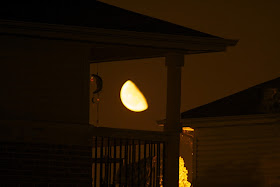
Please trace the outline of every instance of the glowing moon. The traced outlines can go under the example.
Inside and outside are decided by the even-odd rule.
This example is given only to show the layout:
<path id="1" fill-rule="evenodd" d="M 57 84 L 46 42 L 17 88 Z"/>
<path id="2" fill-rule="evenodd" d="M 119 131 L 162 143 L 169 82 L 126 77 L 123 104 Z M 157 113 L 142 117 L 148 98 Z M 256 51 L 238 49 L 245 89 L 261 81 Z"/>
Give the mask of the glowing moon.
<path id="1" fill-rule="evenodd" d="M 145 97 L 135 84 L 130 80 L 127 80 L 123 85 L 120 92 L 120 97 L 123 104 L 126 108 L 132 111 L 137 112 L 141 112 L 147 109 L 148 108 L 148 104 Z"/>

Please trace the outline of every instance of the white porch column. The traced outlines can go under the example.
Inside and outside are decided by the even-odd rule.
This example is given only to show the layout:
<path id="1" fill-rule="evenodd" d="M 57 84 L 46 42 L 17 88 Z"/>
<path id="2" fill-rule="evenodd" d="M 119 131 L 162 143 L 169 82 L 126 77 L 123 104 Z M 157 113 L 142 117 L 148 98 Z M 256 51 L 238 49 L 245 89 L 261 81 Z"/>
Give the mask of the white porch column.
<path id="1" fill-rule="evenodd" d="M 182 128 L 180 122 L 180 114 L 181 92 L 181 69 L 184 64 L 184 54 L 169 54 L 166 56 L 167 76 L 167 95 L 166 118 L 166 123 L 164 127 L 164 131 L 168 133 L 168 140 L 166 144 L 166 148 L 165 171 L 165 187 L 178 187 L 179 175 L 179 153 L 180 135 Z"/>

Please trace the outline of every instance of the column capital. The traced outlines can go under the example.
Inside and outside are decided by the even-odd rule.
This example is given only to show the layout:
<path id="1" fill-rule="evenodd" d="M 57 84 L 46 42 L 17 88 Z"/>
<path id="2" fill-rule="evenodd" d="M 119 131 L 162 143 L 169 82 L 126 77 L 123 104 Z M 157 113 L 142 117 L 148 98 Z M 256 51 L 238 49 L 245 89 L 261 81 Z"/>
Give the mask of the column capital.
<path id="1" fill-rule="evenodd" d="M 165 65 L 168 66 L 183 67 L 184 65 L 184 54 L 178 53 L 169 53 L 165 55 L 166 60 L 165 61 Z"/>

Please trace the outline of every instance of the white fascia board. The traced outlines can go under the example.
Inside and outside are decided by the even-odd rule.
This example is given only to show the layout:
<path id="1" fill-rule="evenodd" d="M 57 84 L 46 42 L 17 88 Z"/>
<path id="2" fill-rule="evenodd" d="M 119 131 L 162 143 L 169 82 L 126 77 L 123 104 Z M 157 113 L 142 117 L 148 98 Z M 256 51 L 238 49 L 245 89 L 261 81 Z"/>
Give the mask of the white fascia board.
<path id="1" fill-rule="evenodd" d="M 221 38 L 217 38 L 197 37 L 176 35 L 152 33 L 129 31 L 96 28 L 73 26 L 60 25 L 25 22 L 14 21 L 8 20 L 0 20 L 0 34 L 16 35 L 52 39 L 68 40 L 81 42 L 96 43 L 106 44 L 123 45 L 135 46 L 144 47 L 150 47 L 164 49 L 169 49 L 181 51 L 186 51 L 186 55 L 190 51 L 205 51 L 216 52 L 225 51 L 227 46 L 233 46 L 237 44 L 237 40 L 228 40 Z"/>

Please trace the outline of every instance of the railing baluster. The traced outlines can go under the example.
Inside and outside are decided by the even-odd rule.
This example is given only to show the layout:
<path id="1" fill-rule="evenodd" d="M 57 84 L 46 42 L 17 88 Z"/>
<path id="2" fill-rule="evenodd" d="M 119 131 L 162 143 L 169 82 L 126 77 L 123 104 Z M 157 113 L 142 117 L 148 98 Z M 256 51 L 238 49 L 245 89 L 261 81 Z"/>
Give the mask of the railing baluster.
<path id="1" fill-rule="evenodd" d="M 163 152 L 162 156 L 163 154 L 163 165 L 162 169 L 163 175 L 162 173 L 163 177 L 163 187 L 165 187 L 165 165 L 166 151 L 166 146 L 164 141 L 163 145 L 163 149 L 162 154 Z"/>
<path id="2" fill-rule="evenodd" d="M 147 174 L 146 159 L 146 141 L 144 141 L 144 169 L 143 167 L 144 171 L 144 186 L 146 186 L 147 182 Z"/>
<path id="3" fill-rule="evenodd" d="M 131 140 L 128 141 L 128 184 L 132 181 L 130 180 L 129 179 L 130 179 L 129 176 L 131 176 L 131 167 L 132 169 L 131 165 L 132 161 L 131 159 L 132 157 L 131 152 L 132 154 Z"/>
<path id="4" fill-rule="evenodd" d="M 156 178 L 156 187 L 159 187 L 160 185 L 159 186 L 160 182 L 160 174 L 161 176 L 160 169 L 160 163 L 161 165 L 160 160 L 160 153 L 161 155 L 160 148 L 160 143 L 157 143 L 157 163 Z"/>
<path id="5" fill-rule="evenodd" d="M 116 176 L 116 158 L 117 160 L 116 153 L 116 138 L 114 138 L 114 154 L 113 161 L 114 159 L 113 168 L 113 186 L 117 185 L 115 184 Z"/>
<path id="6" fill-rule="evenodd" d="M 149 175 L 150 179 L 149 186 L 152 186 L 152 166 L 153 162 L 152 164 L 153 159 L 152 154 L 152 142 L 150 142 L 149 145 L 149 151 L 150 165 L 150 177 Z"/>
<path id="7" fill-rule="evenodd" d="M 141 162 L 140 164 L 141 156 L 141 142 L 142 141 L 138 140 L 138 166 L 137 164 L 138 176 L 137 175 L 138 179 L 137 182 L 138 180 L 138 185 L 139 187 L 141 182 L 142 182 L 140 178 L 140 166 Z"/>
<path id="8" fill-rule="evenodd" d="M 133 143 L 135 143 L 133 139 L 132 142 L 132 170 L 131 174 L 132 178 L 131 176 L 131 182 L 133 186 L 135 184 L 134 179 L 135 181 L 134 169 L 135 171 L 135 144 Z"/>
<path id="9" fill-rule="evenodd" d="M 128 139 L 126 140 L 125 151 L 125 186 L 128 186 Z"/>
<path id="10" fill-rule="evenodd" d="M 100 154 L 100 179 L 99 184 L 102 184 L 103 170 L 102 172 L 103 168 L 103 137 L 101 137 L 101 141 Z"/>
<path id="11" fill-rule="evenodd" d="M 124 166 L 123 167 L 124 163 L 123 165 L 122 152 L 122 142 L 120 138 L 120 157 L 119 172 L 119 183 L 120 187 L 121 187 L 122 183 L 122 177 L 121 179 L 122 175 L 122 170 Z"/>
<path id="12" fill-rule="evenodd" d="M 111 185 L 111 163 L 112 165 L 111 160 L 112 160 L 111 157 L 111 143 L 110 145 L 111 142 L 109 136 L 108 139 L 108 162 L 109 166 L 108 177 L 108 184 Z"/>
<path id="13" fill-rule="evenodd" d="M 97 158 L 98 144 L 98 138 L 96 135 L 95 140 L 95 156 L 94 171 L 94 187 L 97 187 Z"/>
<path id="14" fill-rule="evenodd" d="M 155 146 L 155 142 L 152 143 L 153 155 L 152 153 L 153 157 L 153 164 L 152 168 L 154 169 L 152 169 L 153 173 L 152 171 L 153 177 L 153 186 L 155 187 L 156 181 L 156 172 L 155 174 L 156 170 L 155 171 L 156 167 L 156 162 L 154 162 L 154 156 L 156 159 L 155 155 L 156 157 Z"/>
<path id="15" fill-rule="evenodd" d="M 105 173 L 103 181 L 104 186 L 106 184 L 108 184 L 108 138 L 104 138 L 104 148 L 105 152 L 104 159 L 104 175 Z"/>

